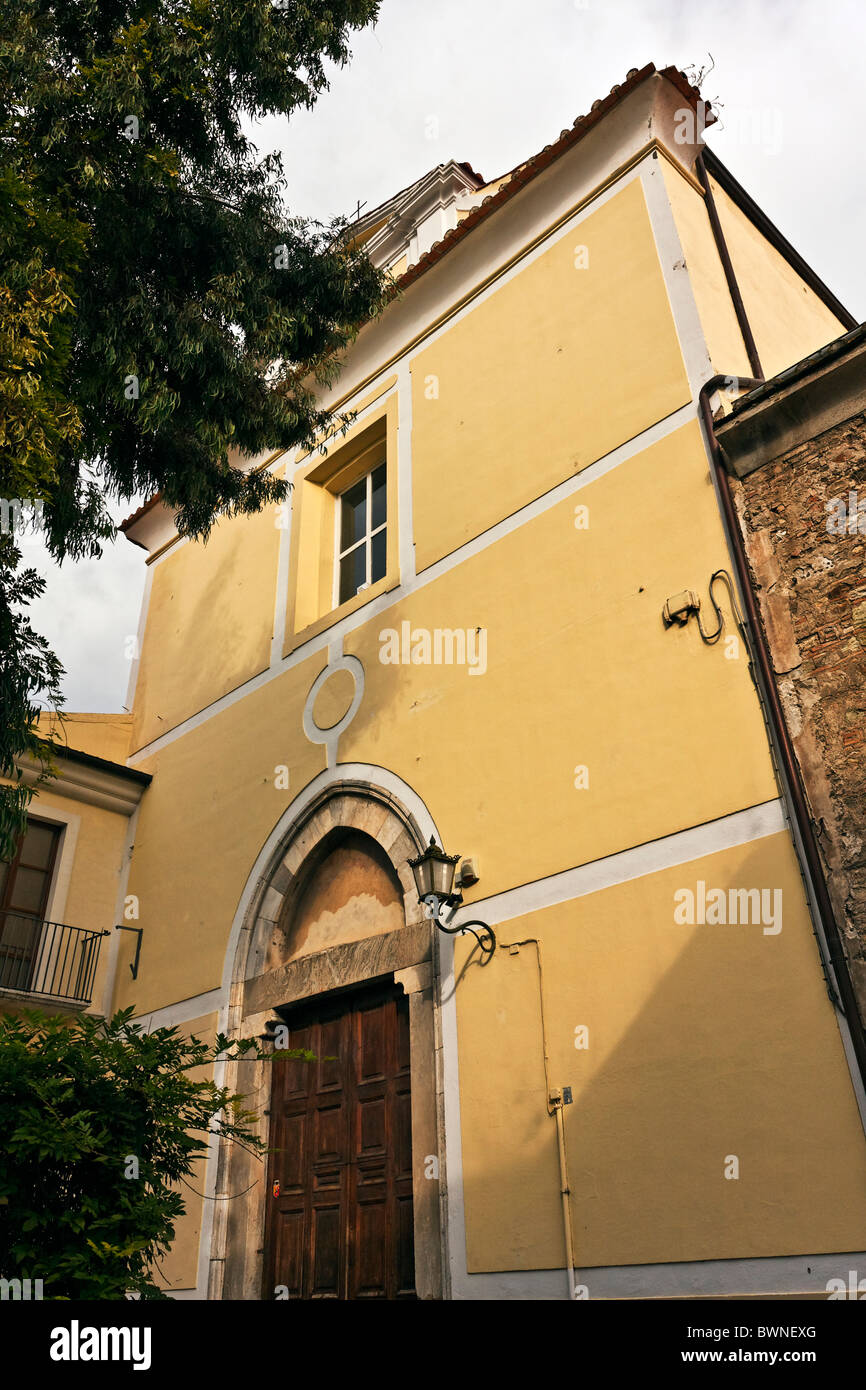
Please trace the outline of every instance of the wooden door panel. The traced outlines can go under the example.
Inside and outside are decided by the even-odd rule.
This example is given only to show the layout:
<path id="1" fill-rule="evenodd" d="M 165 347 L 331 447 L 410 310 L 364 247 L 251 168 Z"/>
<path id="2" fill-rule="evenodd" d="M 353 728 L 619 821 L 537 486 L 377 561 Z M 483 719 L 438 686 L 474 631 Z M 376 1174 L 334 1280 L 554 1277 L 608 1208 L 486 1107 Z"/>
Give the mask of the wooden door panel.
<path id="1" fill-rule="evenodd" d="M 314 1071 L 317 1089 L 320 1094 L 333 1091 L 342 1092 L 345 1086 L 344 1067 L 346 1036 L 346 1020 L 342 1017 L 325 1019 L 315 1031 L 317 1045 L 313 1048 L 319 1060 L 312 1064 L 300 1064 Z"/>
<path id="2" fill-rule="evenodd" d="M 311 1229 L 311 1259 L 310 1264 L 312 1275 L 309 1298 L 339 1298 L 341 1294 L 341 1268 L 344 1246 L 342 1227 L 342 1205 L 339 1201 L 319 1204 L 318 1199 L 313 1203 Z"/>
<path id="3" fill-rule="evenodd" d="M 276 1213 L 275 1224 L 276 1263 L 280 1270 L 280 1283 L 286 1285 L 289 1297 L 293 1299 L 303 1298 L 304 1242 L 305 1216 L 303 1207 Z"/>
<path id="4" fill-rule="evenodd" d="M 357 1253 L 354 1269 L 354 1289 L 351 1296 L 355 1298 L 389 1298 L 387 1269 L 388 1243 L 387 1239 L 388 1225 L 387 1194 L 381 1177 L 373 1186 L 377 1189 L 375 1193 L 369 1192 L 360 1197 L 357 1205 L 354 1237 Z"/>
<path id="5" fill-rule="evenodd" d="M 345 1140 L 346 1118 L 344 1106 L 327 1105 L 316 1109 L 312 1118 L 313 1135 L 312 1158 L 314 1166 L 322 1164 L 332 1165 L 342 1163 L 345 1159 Z"/>
<path id="6" fill-rule="evenodd" d="M 359 1107 L 358 1146 L 357 1153 L 358 1159 L 377 1156 L 385 1160 L 386 1152 L 387 1103 L 385 1096 L 362 1098 Z"/>
<path id="7" fill-rule="evenodd" d="M 302 1195 L 307 1162 L 307 1117 L 303 1113 L 284 1116 L 283 1129 L 283 1146 L 278 1174 L 282 1198 L 287 1198 L 291 1195 Z"/>
<path id="8" fill-rule="evenodd" d="M 388 1055 L 392 1032 L 388 1027 L 392 1020 L 392 1012 L 385 1005 L 373 1006 L 369 1005 L 357 1012 L 358 1048 L 358 1082 L 361 1086 L 379 1081 L 384 1083 L 389 1060 Z"/>
<path id="9" fill-rule="evenodd" d="M 264 1297 L 273 1298 L 275 1286 L 286 1285 L 290 1298 L 415 1299 L 414 1275 L 408 999 L 392 985 L 306 1006 L 289 1016 L 289 1048 L 308 1048 L 319 1060 L 309 1064 L 276 1058 L 272 1065 L 271 1130 L 265 1242 Z"/>

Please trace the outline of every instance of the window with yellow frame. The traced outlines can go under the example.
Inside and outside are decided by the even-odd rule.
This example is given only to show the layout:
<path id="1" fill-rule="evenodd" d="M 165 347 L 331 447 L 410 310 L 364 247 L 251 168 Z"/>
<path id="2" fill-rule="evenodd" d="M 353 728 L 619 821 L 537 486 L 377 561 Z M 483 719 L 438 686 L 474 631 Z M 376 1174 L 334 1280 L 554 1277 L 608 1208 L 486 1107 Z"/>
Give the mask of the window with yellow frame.
<path id="1" fill-rule="evenodd" d="M 387 566 L 387 522 L 386 459 L 379 463 L 339 495 L 335 515 L 337 533 L 335 538 L 334 607 L 340 605 L 385 577 Z"/>
<path id="2" fill-rule="evenodd" d="M 397 583 L 396 401 L 385 404 L 375 420 L 331 445 L 325 458 L 312 459 L 295 477 L 292 528 L 292 567 L 288 650 Z"/>

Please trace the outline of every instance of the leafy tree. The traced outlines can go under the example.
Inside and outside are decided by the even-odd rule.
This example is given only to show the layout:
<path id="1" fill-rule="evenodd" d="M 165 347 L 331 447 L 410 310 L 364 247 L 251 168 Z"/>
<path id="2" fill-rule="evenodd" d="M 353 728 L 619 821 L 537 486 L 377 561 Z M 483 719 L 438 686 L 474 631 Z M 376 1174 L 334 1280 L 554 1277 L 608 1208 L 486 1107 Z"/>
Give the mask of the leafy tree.
<path id="1" fill-rule="evenodd" d="M 0 838 L 0 858 L 12 858 L 19 827 L 25 820 L 27 807 L 35 786 L 45 782 L 53 770 L 52 743 L 40 734 L 37 726 L 40 710 L 36 697 L 41 691 L 56 707 L 60 704 L 62 668 L 43 637 L 35 633 L 26 616 L 26 605 L 44 592 L 45 582 L 32 568 L 19 571 L 20 553 L 11 535 L 1 535 L 0 540 L 0 729 L 4 730 L 0 744 L 0 774 L 9 778 L 11 782 L 0 789 L 0 812 L 5 822 Z M 16 765 L 16 757 L 26 754 L 37 766 L 35 782 L 28 786 L 23 780 L 23 769 Z"/>
<path id="2" fill-rule="evenodd" d="M 217 516 L 254 511 L 284 498 L 286 483 L 232 464 L 266 449 L 308 445 L 339 423 L 317 405 L 314 387 L 334 381 L 339 353 L 388 297 L 386 281 L 345 233 L 344 219 L 322 225 L 287 212 L 285 178 L 279 156 L 260 158 L 242 122 L 312 106 L 328 84 L 327 67 L 348 62 L 350 33 L 376 20 L 377 0 L 70 0 L 0 0 L 0 344 L 6 364 L 0 373 L 0 498 L 42 501 L 41 523 L 50 553 L 59 560 L 97 554 L 115 529 L 106 504 L 160 492 L 183 533 L 205 538 Z M 7 775 L 35 737 L 36 697 L 58 694 L 38 640 L 11 652 L 4 634 L 0 655 L 0 773 Z M 0 549 L 0 623 L 13 630 L 34 588 L 17 582 L 15 545 Z M 0 856 L 11 853 L 29 792 L 22 785 L 0 788 Z"/>
<path id="3" fill-rule="evenodd" d="M 2 1278 L 42 1279 L 44 1298 L 117 1299 L 132 1291 L 147 1299 L 165 1297 L 155 1269 L 174 1239 L 176 1221 L 186 1211 L 181 1185 L 205 1151 L 208 1133 L 217 1133 L 262 1155 L 266 1146 L 248 1130 L 254 1113 L 240 1108 L 243 1098 L 189 1073 L 209 1065 L 216 1057 L 264 1056 L 255 1039 L 233 1043 L 219 1035 L 213 1046 L 182 1036 L 175 1027 L 148 1032 L 130 1021 L 134 1010 L 127 1008 L 109 1021 L 86 1015 L 70 1020 L 31 1013 L 0 1016 L 0 1248 Z M 286 1050 L 279 1055 L 313 1060 L 312 1052 Z"/>

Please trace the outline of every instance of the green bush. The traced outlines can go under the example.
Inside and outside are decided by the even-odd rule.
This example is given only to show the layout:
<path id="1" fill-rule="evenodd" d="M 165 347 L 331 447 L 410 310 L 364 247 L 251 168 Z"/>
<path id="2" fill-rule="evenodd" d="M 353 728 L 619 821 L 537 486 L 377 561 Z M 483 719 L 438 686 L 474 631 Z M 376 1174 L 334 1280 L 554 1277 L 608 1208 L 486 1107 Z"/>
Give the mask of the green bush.
<path id="1" fill-rule="evenodd" d="M 218 1133 L 263 1155 L 266 1146 L 249 1131 L 254 1112 L 241 1109 L 242 1098 L 190 1073 L 210 1065 L 216 1057 L 264 1056 L 255 1039 L 231 1043 L 220 1035 L 212 1045 L 182 1036 L 175 1027 L 148 1031 L 131 1021 L 131 1007 L 106 1020 L 84 1015 L 73 1020 L 30 1013 L 0 1017 L 0 1277 L 42 1279 L 45 1299 L 118 1299 L 134 1292 L 147 1299 L 166 1297 L 159 1280 L 158 1261 L 168 1251 L 186 1204 L 179 1185 L 193 1173 L 195 1161 L 206 1152 L 208 1134 Z"/>

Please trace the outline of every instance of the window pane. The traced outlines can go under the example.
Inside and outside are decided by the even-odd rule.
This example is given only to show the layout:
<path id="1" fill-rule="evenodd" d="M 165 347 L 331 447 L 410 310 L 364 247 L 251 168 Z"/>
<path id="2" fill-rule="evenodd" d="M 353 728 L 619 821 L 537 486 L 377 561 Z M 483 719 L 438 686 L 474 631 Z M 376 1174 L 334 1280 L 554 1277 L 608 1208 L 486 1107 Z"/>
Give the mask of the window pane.
<path id="1" fill-rule="evenodd" d="M 339 602 L 344 602 L 353 597 L 366 582 L 366 546 L 362 544 L 341 559 L 340 564 L 340 583 Z"/>
<path id="2" fill-rule="evenodd" d="M 363 537 L 366 529 L 366 477 L 341 496 L 341 536 L 340 549 L 344 550 Z"/>
<path id="3" fill-rule="evenodd" d="M 52 827 L 30 823 L 24 837 L 21 857 L 21 861 L 28 866 L 47 869 L 50 864 L 56 835 L 56 831 Z"/>
<path id="4" fill-rule="evenodd" d="M 18 912 L 41 915 L 44 894 L 47 884 L 47 874 L 43 871 L 19 867 L 12 886 L 9 904 L 10 908 Z"/>
<path id="5" fill-rule="evenodd" d="M 386 574 L 386 542 L 387 530 L 383 528 L 372 538 L 371 582 L 375 582 Z"/>
<path id="6" fill-rule="evenodd" d="M 386 469 L 384 463 L 372 473 L 372 516 L 371 529 L 375 529 L 386 521 Z"/>

